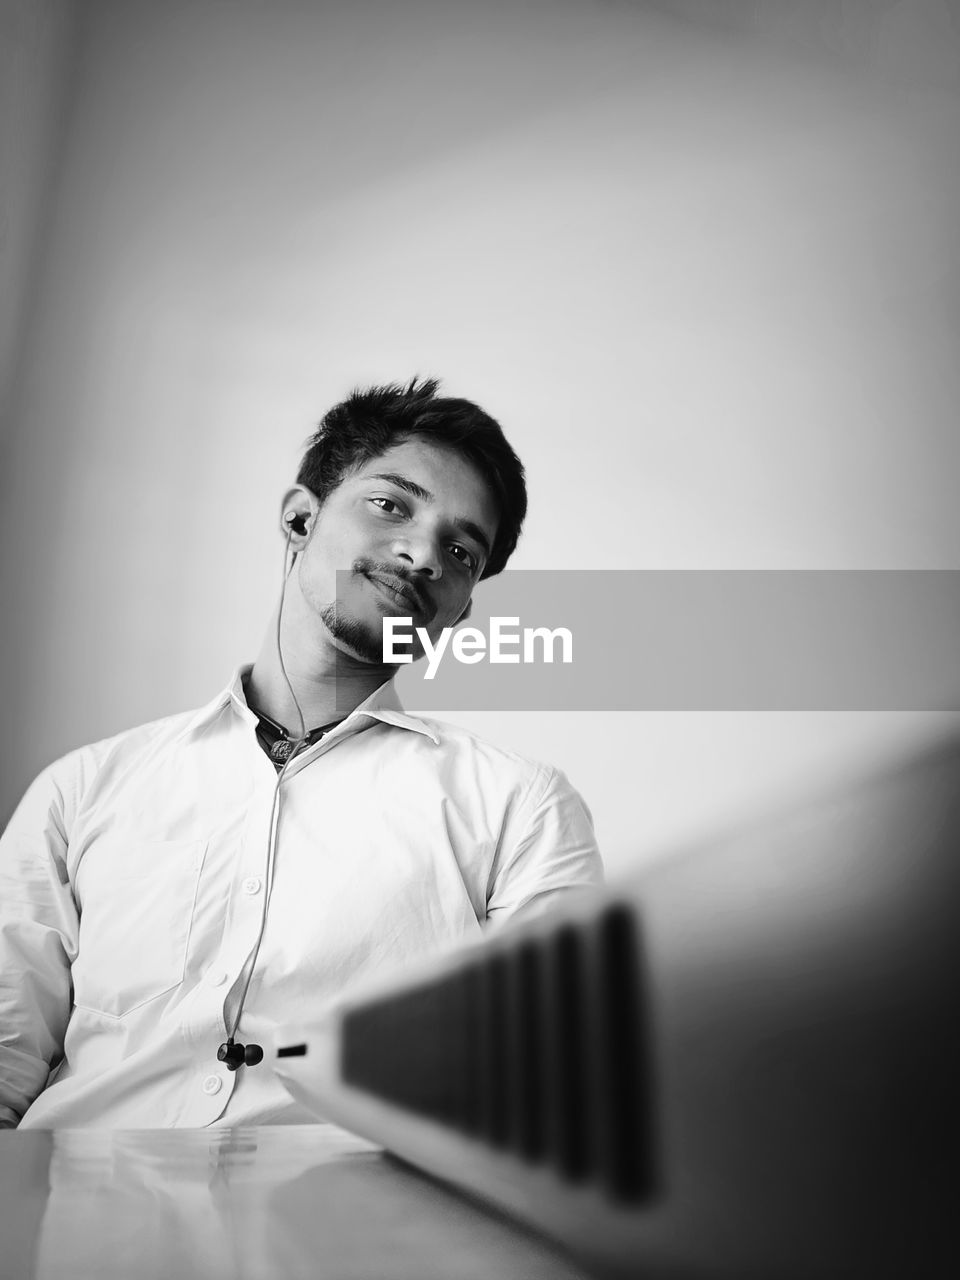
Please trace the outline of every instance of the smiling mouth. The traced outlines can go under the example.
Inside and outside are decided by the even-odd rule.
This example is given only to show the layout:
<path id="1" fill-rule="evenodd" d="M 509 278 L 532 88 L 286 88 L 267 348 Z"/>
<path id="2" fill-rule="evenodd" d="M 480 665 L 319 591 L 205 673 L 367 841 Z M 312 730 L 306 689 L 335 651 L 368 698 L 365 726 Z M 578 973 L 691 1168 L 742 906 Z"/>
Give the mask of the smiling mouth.
<path id="1" fill-rule="evenodd" d="M 409 584 L 399 579 L 388 578 L 368 573 L 364 576 L 392 602 L 423 616 L 427 611 L 426 604 L 418 592 Z"/>

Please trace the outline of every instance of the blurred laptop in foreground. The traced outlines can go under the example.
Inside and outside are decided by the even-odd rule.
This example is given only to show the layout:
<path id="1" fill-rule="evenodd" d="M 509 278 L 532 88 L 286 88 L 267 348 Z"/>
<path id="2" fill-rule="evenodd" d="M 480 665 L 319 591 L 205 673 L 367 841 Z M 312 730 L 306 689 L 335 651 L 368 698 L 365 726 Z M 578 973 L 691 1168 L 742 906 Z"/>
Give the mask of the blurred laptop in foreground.
<path id="1" fill-rule="evenodd" d="M 275 1067 L 291 1093 L 314 1110 L 563 1241 L 605 1276 L 802 1278 L 954 1275 L 953 1201 L 960 959 L 960 742 L 949 742 L 874 777 L 679 853 L 618 887 L 401 977 L 348 995 L 318 1024 L 280 1037 Z"/>

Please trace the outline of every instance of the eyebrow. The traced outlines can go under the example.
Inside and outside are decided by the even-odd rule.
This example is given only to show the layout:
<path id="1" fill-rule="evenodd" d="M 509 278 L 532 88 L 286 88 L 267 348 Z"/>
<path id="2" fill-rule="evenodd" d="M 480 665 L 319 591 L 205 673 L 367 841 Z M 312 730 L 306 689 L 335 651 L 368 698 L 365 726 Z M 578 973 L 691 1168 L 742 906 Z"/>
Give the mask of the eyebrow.
<path id="1" fill-rule="evenodd" d="M 435 494 L 400 473 L 376 473 L 365 478 L 385 481 L 425 503 L 434 501 Z M 474 521 L 461 517 L 456 517 L 451 522 L 454 528 L 472 538 L 482 547 L 487 558 L 492 554 L 489 540 L 481 528 Z"/>

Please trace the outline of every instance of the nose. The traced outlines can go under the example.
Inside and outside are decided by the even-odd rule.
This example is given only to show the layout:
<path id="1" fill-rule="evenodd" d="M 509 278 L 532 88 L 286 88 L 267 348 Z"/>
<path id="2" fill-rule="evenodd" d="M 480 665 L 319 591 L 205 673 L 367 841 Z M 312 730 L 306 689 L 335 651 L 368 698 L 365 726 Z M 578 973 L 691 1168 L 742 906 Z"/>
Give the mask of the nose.
<path id="1" fill-rule="evenodd" d="M 442 565 L 439 547 L 434 539 L 426 535 L 418 536 L 409 535 L 395 539 L 391 549 L 393 553 L 409 570 L 433 581 L 438 580 L 442 575 Z"/>

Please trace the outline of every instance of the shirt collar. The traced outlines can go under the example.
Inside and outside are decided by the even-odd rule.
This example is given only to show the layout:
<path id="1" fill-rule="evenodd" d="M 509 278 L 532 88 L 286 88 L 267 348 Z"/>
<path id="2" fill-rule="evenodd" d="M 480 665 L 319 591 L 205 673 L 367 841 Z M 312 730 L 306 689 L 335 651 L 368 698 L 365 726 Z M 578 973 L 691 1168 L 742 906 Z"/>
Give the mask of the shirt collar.
<path id="1" fill-rule="evenodd" d="M 378 720 L 396 727 L 417 732 L 431 739 L 436 746 L 440 741 L 437 732 L 423 721 L 406 713 L 403 708 L 391 678 L 375 690 L 351 712 L 333 733 L 361 731 L 372 724 L 356 725 L 357 719 Z M 231 704 L 243 720 L 252 725 L 257 723 L 256 717 L 247 705 L 244 693 L 244 681 L 252 671 L 252 663 L 237 668 L 226 686 L 188 720 L 178 737 L 184 737 L 213 722 L 225 707 Z"/>
<path id="2" fill-rule="evenodd" d="M 367 717 L 423 734 L 432 740 L 435 745 L 439 745 L 440 739 L 436 731 L 425 722 L 405 712 L 403 708 L 391 677 L 355 708 L 347 718 L 347 722 L 354 717 Z"/>

